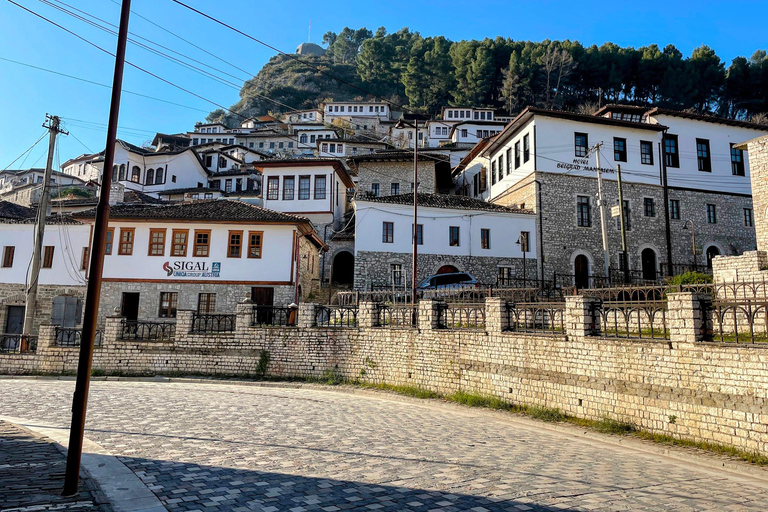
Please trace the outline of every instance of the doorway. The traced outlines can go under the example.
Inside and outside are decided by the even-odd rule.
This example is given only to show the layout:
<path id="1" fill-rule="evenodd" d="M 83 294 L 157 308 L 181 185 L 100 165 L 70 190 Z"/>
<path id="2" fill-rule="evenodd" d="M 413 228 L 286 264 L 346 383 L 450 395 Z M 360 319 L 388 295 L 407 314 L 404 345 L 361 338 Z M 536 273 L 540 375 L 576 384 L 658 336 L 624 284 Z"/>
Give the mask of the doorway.
<path id="1" fill-rule="evenodd" d="M 273 321 L 273 314 L 274 288 L 266 287 L 251 287 L 251 299 L 255 306 L 255 317 L 254 319 L 256 324 L 272 325 Z"/>
<path id="2" fill-rule="evenodd" d="M 707 267 L 707 268 L 711 269 L 713 265 L 712 261 L 715 256 L 719 256 L 721 254 L 719 249 L 715 246 L 711 246 L 706 249 Z"/>
<path id="3" fill-rule="evenodd" d="M 23 332 L 23 328 L 25 312 L 25 306 L 7 306 L 7 316 L 5 329 L 5 333 L 10 334 L 20 334 Z"/>
<path id="4" fill-rule="evenodd" d="M 333 285 L 348 286 L 352 286 L 354 279 L 354 256 L 348 251 L 341 251 L 334 257 L 331 272 Z"/>
<path id="5" fill-rule="evenodd" d="M 139 313 L 139 301 L 140 293 L 136 292 L 123 292 L 121 306 L 121 315 L 129 321 L 137 321 Z"/>
<path id="6" fill-rule="evenodd" d="M 589 288 L 589 260 L 585 255 L 581 254 L 574 259 L 574 283 L 577 289 Z"/>
<path id="7" fill-rule="evenodd" d="M 644 281 L 655 281 L 657 274 L 657 260 L 656 253 L 653 249 L 647 248 L 641 252 L 642 276 Z"/>
<path id="8" fill-rule="evenodd" d="M 53 299 L 53 306 L 51 316 L 51 323 L 58 326 L 66 328 L 72 328 L 79 324 L 82 313 L 82 302 L 78 297 L 70 296 L 58 296 Z"/>

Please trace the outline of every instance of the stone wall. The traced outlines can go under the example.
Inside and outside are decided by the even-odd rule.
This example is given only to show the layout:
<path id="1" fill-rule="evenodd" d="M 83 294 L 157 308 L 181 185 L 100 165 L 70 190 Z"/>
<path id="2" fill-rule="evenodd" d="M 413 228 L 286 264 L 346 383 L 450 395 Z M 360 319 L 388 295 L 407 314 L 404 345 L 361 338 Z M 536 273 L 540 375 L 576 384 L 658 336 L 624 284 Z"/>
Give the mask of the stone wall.
<path id="1" fill-rule="evenodd" d="M 754 197 L 754 217 L 756 225 L 757 237 L 757 249 L 761 251 L 768 251 L 768 136 L 757 139 L 748 142 L 749 168 L 753 197 Z"/>
<path id="2" fill-rule="evenodd" d="M 506 258 L 475 256 L 460 256 L 425 254 L 418 254 L 418 265 L 419 273 L 416 278 L 419 282 L 436 273 L 439 268 L 444 265 L 450 265 L 456 267 L 459 271 L 471 273 L 481 284 L 495 284 L 499 273 L 499 267 L 511 267 L 511 277 L 523 278 L 523 258 Z M 412 255 L 408 253 L 397 253 L 373 251 L 358 251 L 355 260 L 355 288 L 362 290 L 370 290 L 372 285 L 392 285 L 392 264 L 401 264 L 403 272 L 403 281 L 407 287 L 410 282 L 412 263 Z M 527 259 L 525 263 L 525 273 L 527 279 L 535 280 L 537 276 L 537 259 Z"/>
<path id="3" fill-rule="evenodd" d="M 392 183 L 399 183 L 401 194 L 412 193 L 411 186 L 413 182 L 413 161 L 406 160 L 402 161 L 394 160 L 372 161 L 366 159 L 356 162 L 358 176 L 357 189 L 361 195 L 371 191 L 371 185 L 375 182 L 380 184 L 380 196 L 390 196 Z M 436 184 L 435 159 L 420 158 L 418 163 L 419 173 L 419 187 L 418 192 L 425 193 L 437 193 Z"/>
<path id="4" fill-rule="evenodd" d="M 237 331 L 215 335 L 189 334 L 192 312 L 180 311 L 174 341 L 155 342 L 119 340 L 121 318 L 108 318 L 104 345 L 95 349 L 93 367 L 98 371 L 137 374 L 188 374 L 258 376 L 266 366 L 267 376 L 278 378 L 338 376 L 366 382 L 419 387 L 442 393 L 462 391 L 496 397 L 517 404 L 555 408 L 577 417 L 599 420 L 605 417 L 628 422 L 648 431 L 698 441 L 714 442 L 768 455 L 768 351 L 754 346 L 733 346 L 699 342 L 700 320 L 695 308 L 699 298 L 691 293 L 673 294 L 669 301 L 670 340 L 620 340 L 591 337 L 589 298 L 569 297 L 566 304 L 566 335 L 530 335 L 502 331 L 505 327 L 502 299 L 490 299 L 486 304 L 486 330 L 461 329 L 453 330 L 437 329 L 437 307 L 431 300 L 419 303 L 419 329 L 375 327 L 374 304 L 362 303 L 358 315 L 359 328 L 313 328 L 313 304 L 301 304 L 298 327 L 257 328 L 250 325 L 250 303 L 238 304 Z M 11 374 L 73 372 L 79 349 L 53 346 L 53 326 L 42 326 L 37 354 L 0 355 L 0 373 Z"/>
<path id="5" fill-rule="evenodd" d="M 73 287 L 66 287 L 53 285 L 40 285 L 38 288 L 38 294 L 35 320 L 33 324 L 32 334 L 37 333 L 40 325 L 51 321 L 51 317 L 53 306 L 53 299 L 58 296 L 75 296 L 83 300 L 85 292 L 85 286 Z M 25 285 L 19 284 L 0 283 L 0 325 L 4 333 L 7 327 L 7 323 L 8 306 L 25 306 L 26 298 L 26 289 Z"/>

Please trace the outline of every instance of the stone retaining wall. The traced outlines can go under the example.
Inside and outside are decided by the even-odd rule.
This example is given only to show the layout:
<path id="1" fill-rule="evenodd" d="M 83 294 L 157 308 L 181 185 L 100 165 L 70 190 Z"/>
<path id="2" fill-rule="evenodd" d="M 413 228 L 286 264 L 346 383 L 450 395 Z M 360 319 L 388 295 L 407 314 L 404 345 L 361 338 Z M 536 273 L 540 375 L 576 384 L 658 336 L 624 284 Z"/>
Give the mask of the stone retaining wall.
<path id="1" fill-rule="evenodd" d="M 275 378 L 326 377 L 330 375 L 367 382 L 419 387 L 442 393 L 461 391 L 497 397 L 516 404 L 556 408 L 574 416 L 596 420 L 606 417 L 628 422 L 648 431 L 698 441 L 714 442 L 768 455 L 768 350 L 750 346 L 721 345 L 700 342 L 701 317 L 695 309 L 698 302 L 695 294 L 673 294 L 669 302 L 670 340 L 620 340 L 591 337 L 589 298 L 569 296 L 566 307 L 566 335 L 530 335 L 503 331 L 506 327 L 502 299 L 489 299 L 486 305 L 486 329 L 438 330 L 436 304 L 429 300 L 419 303 L 419 329 L 375 327 L 374 304 L 364 303 L 359 307 L 357 328 L 312 328 L 313 304 L 301 304 L 297 327 L 258 328 L 250 326 L 250 303 L 239 304 L 236 331 L 214 335 L 188 334 L 192 312 L 179 311 L 176 340 L 166 342 L 119 341 L 121 318 L 108 317 L 104 345 L 95 349 L 93 368 L 101 372 L 139 374 L 185 374 L 259 376 L 266 365 L 266 375 Z M 53 326 L 43 325 L 37 354 L 0 355 L 0 373 L 13 374 L 74 372 L 78 349 L 53 346 Z"/>

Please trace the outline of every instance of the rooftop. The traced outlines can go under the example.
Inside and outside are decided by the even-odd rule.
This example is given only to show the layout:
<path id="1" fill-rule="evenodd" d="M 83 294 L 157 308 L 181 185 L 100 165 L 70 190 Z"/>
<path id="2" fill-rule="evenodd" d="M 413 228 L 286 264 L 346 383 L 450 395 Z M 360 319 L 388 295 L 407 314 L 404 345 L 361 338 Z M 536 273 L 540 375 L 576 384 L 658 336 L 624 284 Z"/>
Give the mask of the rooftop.
<path id="1" fill-rule="evenodd" d="M 467 210 L 486 211 L 504 213 L 534 214 L 531 210 L 507 207 L 484 201 L 463 196 L 439 194 L 433 194 L 419 193 L 417 197 L 419 207 Z M 368 197 L 356 199 L 359 202 L 367 201 L 372 202 L 403 205 L 413 205 L 413 193 L 381 197 Z"/>

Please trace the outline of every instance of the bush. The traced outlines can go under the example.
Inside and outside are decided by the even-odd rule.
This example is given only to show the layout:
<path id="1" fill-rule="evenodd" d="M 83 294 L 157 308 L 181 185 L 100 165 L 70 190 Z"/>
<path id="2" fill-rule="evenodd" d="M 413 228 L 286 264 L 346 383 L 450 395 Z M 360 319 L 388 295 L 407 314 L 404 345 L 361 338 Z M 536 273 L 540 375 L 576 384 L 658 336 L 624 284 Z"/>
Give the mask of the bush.
<path id="1" fill-rule="evenodd" d="M 674 286 L 690 284 L 705 284 L 712 283 L 712 276 L 703 273 L 692 271 L 687 272 L 674 276 L 670 279 L 669 284 Z"/>

